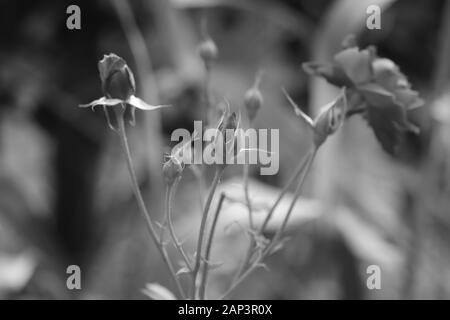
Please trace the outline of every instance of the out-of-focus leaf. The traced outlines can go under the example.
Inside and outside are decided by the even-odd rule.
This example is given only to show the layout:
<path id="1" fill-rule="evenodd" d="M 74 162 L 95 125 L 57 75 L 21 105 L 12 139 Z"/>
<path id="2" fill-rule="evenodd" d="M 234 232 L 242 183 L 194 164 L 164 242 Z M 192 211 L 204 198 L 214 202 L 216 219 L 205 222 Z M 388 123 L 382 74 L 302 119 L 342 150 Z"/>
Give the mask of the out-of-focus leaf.
<path id="1" fill-rule="evenodd" d="M 36 262 L 30 254 L 26 253 L 15 255 L 0 255 L 0 297 L 4 294 L 10 291 L 18 291 L 22 289 L 28 282 L 32 276 L 36 267 Z"/>
<path id="2" fill-rule="evenodd" d="M 222 192 L 234 199 L 240 199 L 241 201 L 229 204 L 223 207 L 217 230 L 219 231 L 220 225 L 224 226 L 228 225 L 234 221 L 238 221 L 241 226 L 248 226 L 248 218 L 243 189 L 243 185 L 241 179 L 236 178 L 225 181 L 218 187 L 218 192 Z M 322 206 L 317 202 L 310 199 L 300 198 L 292 213 L 287 229 L 293 228 L 305 222 L 316 218 L 320 216 Z M 279 190 L 266 184 L 250 179 L 249 184 L 249 193 L 252 203 L 262 208 L 268 208 L 275 202 Z M 267 226 L 268 231 L 276 230 L 282 222 L 292 199 L 292 194 L 287 194 L 278 205 L 274 212 L 272 217 Z M 257 226 L 263 222 L 267 213 L 262 211 L 254 214 L 254 223 Z"/>
<path id="3" fill-rule="evenodd" d="M 149 297 L 154 300 L 176 300 L 176 298 L 172 292 L 166 288 L 156 283 L 151 283 L 146 285 L 146 287 L 142 290 L 142 294 L 143 293 Z"/>
<path id="4" fill-rule="evenodd" d="M 335 211 L 333 215 L 329 217 L 344 237 L 354 253 L 361 259 L 378 265 L 387 272 L 393 272 L 397 271 L 402 267 L 403 257 L 399 248 L 385 239 L 378 229 L 348 209 L 342 208 Z"/>
<path id="5" fill-rule="evenodd" d="M 286 243 L 289 239 L 289 237 L 284 237 L 286 238 L 283 238 L 276 243 L 270 251 L 270 254 L 273 254 L 279 251 L 285 247 Z"/>
<path id="6" fill-rule="evenodd" d="M 357 47 L 346 49 L 340 52 L 335 56 L 335 60 L 338 65 L 352 81 L 356 85 L 368 82 L 372 79 L 372 70 L 371 63 L 373 58 L 371 51 L 367 49 L 363 50 L 359 50 Z"/>
<path id="7" fill-rule="evenodd" d="M 367 119 L 381 145 L 388 153 L 393 154 L 395 153 L 397 147 L 401 141 L 404 132 L 409 131 L 417 132 L 418 130 L 415 126 L 408 121 L 406 110 L 394 101 L 394 96 L 377 84 L 369 84 L 359 88 L 366 101 L 370 104 L 371 107 L 367 108 Z"/>
<path id="8" fill-rule="evenodd" d="M 207 263 L 209 269 L 212 270 L 217 269 L 223 266 L 224 263 L 222 262 L 217 262 L 207 261 L 204 259 L 202 259 L 203 261 Z"/>
<path id="9" fill-rule="evenodd" d="M 380 143 L 384 150 L 390 154 L 395 154 L 397 146 L 400 144 L 402 137 L 401 130 L 394 119 L 398 119 L 402 118 L 402 112 L 401 108 L 394 105 L 394 108 L 387 108 L 383 107 L 377 108 L 369 108 L 367 115 L 368 123 L 372 128 L 376 137 Z"/>
<path id="10" fill-rule="evenodd" d="M 303 69 L 308 75 L 318 76 L 322 77 L 332 84 L 339 87 L 345 86 L 346 87 L 353 87 L 353 83 L 346 73 L 341 68 L 334 64 L 325 64 L 317 62 L 306 62 L 301 65 Z"/>
<path id="11" fill-rule="evenodd" d="M 240 0 L 171 0 L 173 5 L 178 8 L 199 8 L 223 6 L 229 7 L 246 11 L 262 16 L 267 20 L 287 30 L 291 31 L 300 37 L 307 37 L 310 30 L 314 27 L 310 20 L 299 11 L 294 13 L 291 9 L 287 7 L 280 2 L 276 2 L 252 0 L 248 0 L 244 1 Z"/>
<path id="12" fill-rule="evenodd" d="M 179 269 L 176 273 L 177 276 L 184 274 L 186 274 L 190 273 L 190 269 L 187 267 L 183 267 Z"/>

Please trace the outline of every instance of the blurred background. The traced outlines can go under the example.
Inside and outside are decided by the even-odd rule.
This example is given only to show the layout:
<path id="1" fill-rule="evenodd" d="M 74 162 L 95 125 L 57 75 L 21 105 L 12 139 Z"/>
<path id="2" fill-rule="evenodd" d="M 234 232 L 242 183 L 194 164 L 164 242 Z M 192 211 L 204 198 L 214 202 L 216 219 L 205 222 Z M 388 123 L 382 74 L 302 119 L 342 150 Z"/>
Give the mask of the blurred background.
<path id="1" fill-rule="evenodd" d="M 201 36 L 201 20 L 206 18 L 209 33 L 218 46 L 219 56 L 212 69 L 211 83 L 216 101 L 226 98 L 234 110 L 241 110 L 245 91 L 252 85 L 256 72 L 264 70 L 261 88 L 265 102 L 255 121 L 255 127 L 280 129 L 280 170 L 276 176 L 258 176 L 259 169 L 251 167 L 251 190 L 260 199 L 274 199 L 309 146 L 308 130 L 294 114 L 280 91 L 283 86 L 306 113 L 313 114 L 338 91 L 323 80 L 306 76 L 300 64 L 309 60 L 328 62 L 339 49 L 341 41 L 350 33 L 356 34 L 359 46 L 377 45 L 379 54 L 395 61 L 427 103 L 411 115 L 421 128 L 421 134 L 408 136 L 396 156 L 386 155 L 363 119 L 354 117 L 320 151 L 306 185 L 306 194 L 294 211 L 285 248 L 266 261 L 270 270 L 259 269 L 234 293 L 233 298 L 264 299 L 450 299 L 450 5 L 449 1 L 403 0 L 246 0 L 22 1 L 2 0 L 0 8 L 0 299 L 143 299 L 142 289 L 146 283 L 157 282 L 172 289 L 169 277 L 139 215 L 116 134 L 108 129 L 102 109 L 92 111 L 76 107 L 102 96 L 97 64 L 104 54 L 112 52 L 124 58 L 135 73 L 138 96 L 152 104 L 170 104 L 174 107 L 147 114 L 137 110 L 138 125 L 128 130 L 135 165 L 151 216 L 161 219 L 164 189 L 161 173 L 163 154 L 171 149 L 170 135 L 175 128 L 193 129 L 193 121 L 204 118 L 202 112 L 205 71 L 197 52 Z M 225 290 L 244 249 L 242 230 L 228 227 L 246 211 L 235 205 L 225 205 L 214 248 L 214 259 L 224 264 L 211 274 L 210 298 Z M 199 223 L 198 190 L 193 174 L 186 170 L 175 201 L 176 228 L 188 249 L 192 249 Z M 66 289 L 66 267 L 73 264 L 81 266 L 81 290 Z M 73 3 L 81 8 L 81 30 L 66 29 L 66 8 Z M 381 6 L 381 30 L 366 29 L 367 6 L 373 4 Z M 381 290 L 368 290 L 366 267 L 376 264 L 381 268 Z M 241 175 L 241 168 L 229 167 L 220 187 L 231 192 Z"/>

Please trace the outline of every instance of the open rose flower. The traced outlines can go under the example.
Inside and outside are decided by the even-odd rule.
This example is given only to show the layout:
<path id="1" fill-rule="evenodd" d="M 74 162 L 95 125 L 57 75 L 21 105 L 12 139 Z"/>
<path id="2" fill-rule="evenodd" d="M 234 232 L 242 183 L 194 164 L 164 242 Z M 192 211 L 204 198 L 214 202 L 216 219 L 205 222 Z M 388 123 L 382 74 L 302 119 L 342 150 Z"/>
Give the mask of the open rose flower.
<path id="1" fill-rule="evenodd" d="M 348 88 L 349 100 L 353 102 L 349 104 L 347 116 L 359 113 L 364 115 L 384 149 L 389 153 L 394 154 L 404 132 L 410 131 L 418 133 L 418 128 L 408 120 L 408 112 L 423 105 L 423 101 L 419 96 L 417 92 L 411 89 L 411 85 L 406 77 L 394 62 L 388 59 L 378 57 L 374 46 L 361 50 L 352 42 L 335 55 L 333 63 L 326 64 L 314 62 L 308 62 L 303 65 L 305 71 L 310 74 L 322 77 L 335 86 Z"/>
<path id="2" fill-rule="evenodd" d="M 134 77 L 132 72 L 126 63 L 124 59 L 112 53 L 108 55 L 104 55 L 103 59 L 98 64 L 103 94 L 104 96 L 87 104 L 78 105 L 81 107 L 88 107 L 103 106 L 109 126 L 114 130 L 117 128 L 116 121 L 117 112 L 122 112 L 124 118 L 134 125 L 135 121 L 135 109 L 148 110 L 155 110 L 166 106 L 162 105 L 156 106 L 150 105 L 139 98 L 135 96 L 136 87 Z"/>

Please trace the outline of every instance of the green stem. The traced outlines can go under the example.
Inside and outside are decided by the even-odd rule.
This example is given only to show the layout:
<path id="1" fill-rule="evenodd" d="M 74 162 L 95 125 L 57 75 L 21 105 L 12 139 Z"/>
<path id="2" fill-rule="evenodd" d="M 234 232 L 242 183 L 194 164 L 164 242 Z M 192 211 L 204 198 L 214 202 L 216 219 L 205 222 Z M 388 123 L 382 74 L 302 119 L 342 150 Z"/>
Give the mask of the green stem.
<path id="1" fill-rule="evenodd" d="M 203 242 L 208 214 L 215 191 L 222 175 L 223 169 L 217 166 L 211 187 L 207 197 L 205 205 L 204 205 L 202 217 L 200 226 L 199 235 L 197 246 L 196 257 L 195 263 L 193 271 L 191 294 L 191 298 L 194 299 L 196 298 L 196 286 L 197 278 L 201 263 L 201 259 Z"/>
<path id="2" fill-rule="evenodd" d="M 166 251 L 162 244 L 158 240 L 157 234 L 154 228 L 152 220 L 147 210 L 139 187 L 133 165 L 126 132 L 123 114 L 125 109 L 124 108 L 116 113 L 119 128 L 118 133 L 121 139 L 121 144 L 124 155 L 126 159 L 127 166 L 132 184 L 132 188 L 140 211 L 145 220 L 148 231 L 153 241 L 161 255 L 170 272 L 171 277 L 175 284 L 179 295 L 183 299 L 185 299 L 184 291 L 175 274 L 174 269 Z"/>
<path id="3" fill-rule="evenodd" d="M 207 283 L 209 267 L 211 249 L 214 235 L 219 215 L 225 198 L 225 194 L 221 193 L 219 201 L 214 216 L 211 228 L 207 242 L 207 245 L 205 253 L 205 257 L 204 266 L 202 272 L 202 280 L 200 285 L 199 294 L 200 300 L 205 300 L 205 295 Z"/>
<path id="4" fill-rule="evenodd" d="M 173 195 L 175 194 L 177 186 L 177 181 L 171 186 L 167 185 L 166 192 L 165 206 L 166 208 L 166 220 L 168 224 L 168 229 L 175 246 L 179 253 L 182 257 L 187 267 L 191 272 L 192 270 L 191 264 L 181 244 L 176 235 L 173 224 L 172 214 L 173 210 L 172 211 Z"/>

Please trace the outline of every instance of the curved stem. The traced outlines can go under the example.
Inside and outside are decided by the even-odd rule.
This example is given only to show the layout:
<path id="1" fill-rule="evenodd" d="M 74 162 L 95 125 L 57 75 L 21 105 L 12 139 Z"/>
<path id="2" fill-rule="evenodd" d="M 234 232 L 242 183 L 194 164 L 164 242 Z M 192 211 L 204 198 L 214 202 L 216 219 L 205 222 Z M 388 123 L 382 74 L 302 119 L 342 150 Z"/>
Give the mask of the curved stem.
<path id="1" fill-rule="evenodd" d="M 302 171 L 306 163 L 309 154 L 301 159 L 298 165 L 293 174 L 278 196 L 278 197 L 270 209 L 265 219 L 258 232 L 259 234 L 263 234 L 268 223 L 273 215 L 274 212 L 278 205 L 293 183 L 298 177 Z M 237 272 L 233 281 L 234 282 L 242 275 L 245 269 L 249 264 L 251 260 L 253 253 L 252 251 L 255 244 L 252 237 L 245 257 L 242 262 Z"/>
<path id="2" fill-rule="evenodd" d="M 295 191 L 294 196 L 292 200 L 288 210 L 282 224 L 275 234 L 271 242 L 267 247 L 264 252 L 263 256 L 266 254 L 270 254 L 271 249 L 272 249 L 284 231 L 289 220 L 291 214 L 299 197 L 300 197 L 302 188 L 306 179 L 305 179 L 317 152 L 317 148 L 313 148 L 308 154 L 307 161 Z"/>
<path id="3" fill-rule="evenodd" d="M 173 195 L 175 194 L 177 186 L 177 181 L 171 186 L 167 186 L 166 191 L 165 203 L 166 213 L 166 219 L 168 226 L 169 232 L 176 248 L 183 259 L 187 267 L 191 272 L 192 270 L 191 264 L 180 242 L 177 237 L 174 229 L 172 215 L 172 211 Z"/>
<path id="4" fill-rule="evenodd" d="M 260 233 L 264 232 L 266 228 L 268 223 L 273 215 L 274 212 L 284 196 L 288 191 L 291 186 L 298 177 L 302 171 L 306 163 L 309 154 L 306 155 L 308 156 L 304 156 L 297 166 L 293 174 L 278 196 L 278 197 L 270 209 L 261 227 L 260 228 Z"/>
<path id="5" fill-rule="evenodd" d="M 246 162 L 243 167 L 243 175 L 244 191 L 245 199 L 248 211 L 250 228 L 253 229 L 254 227 L 252 207 L 250 200 L 249 191 L 249 164 Z"/>
<path id="6" fill-rule="evenodd" d="M 201 169 L 194 164 L 192 165 L 190 165 L 189 168 L 193 174 L 197 182 L 199 189 L 199 193 L 198 191 L 199 197 L 200 209 L 203 210 L 203 199 L 206 192 L 206 188 L 205 186 L 203 173 Z"/>
<path id="7" fill-rule="evenodd" d="M 205 86 L 204 90 L 205 100 L 205 104 L 208 111 L 209 112 L 210 107 L 211 109 L 211 102 L 212 104 L 211 97 L 211 68 L 210 66 L 206 66 L 205 69 L 206 69 L 205 80 Z"/>
<path id="8" fill-rule="evenodd" d="M 249 164 L 246 160 L 243 167 L 243 173 L 244 195 L 249 217 L 249 225 L 251 230 L 253 231 L 254 227 L 253 214 L 253 210 L 249 194 Z M 239 275 L 240 275 L 247 266 L 251 258 L 252 254 L 253 247 L 255 246 L 255 242 L 253 237 L 251 237 L 248 246 L 245 257 L 242 261 L 237 273 L 236 272 L 236 276 L 235 281 Z M 260 77 L 255 80 L 255 88 L 259 83 Z M 250 128 L 252 123 L 250 119 L 249 124 Z"/>
<path id="9" fill-rule="evenodd" d="M 308 172 L 314 159 L 317 152 L 317 147 L 313 147 L 307 155 L 301 162 L 296 171 L 296 177 L 301 173 L 302 174 L 298 183 L 291 203 L 282 224 L 269 244 L 260 256 L 249 266 L 247 270 L 241 272 L 242 274 L 237 277 L 229 288 L 219 299 L 223 299 L 230 295 L 245 278 L 253 272 L 257 268 L 267 255 L 269 255 L 272 249 L 278 240 L 284 230 L 286 226 L 293 209 L 301 193 L 301 190 Z"/>
<path id="10" fill-rule="evenodd" d="M 249 171 L 249 167 L 247 163 L 245 163 L 244 166 L 244 188 L 245 200 L 248 211 L 250 228 L 252 231 L 254 227 L 252 207 L 250 202 L 248 182 Z M 252 251 L 255 244 L 254 237 L 250 237 L 250 242 L 247 249 L 245 258 L 242 261 L 237 273 L 236 274 L 235 280 L 239 277 L 250 261 L 252 255 Z"/>
<path id="11" fill-rule="evenodd" d="M 124 108 L 120 111 L 117 111 L 118 128 L 119 127 L 118 133 L 120 137 L 122 149 L 126 160 L 127 166 L 132 183 L 132 187 L 140 212 L 145 219 L 147 228 L 152 239 L 162 257 L 170 272 L 171 277 L 175 284 L 179 295 L 183 299 L 185 299 L 184 291 L 175 274 L 174 269 L 166 251 L 162 244 L 158 241 L 158 237 L 151 218 L 146 208 L 137 180 L 133 165 L 126 132 L 123 114 L 125 109 Z"/>
<path id="12" fill-rule="evenodd" d="M 191 294 L 191 298 L 195 299 L 196 292 L 196 288 L 197 276 L 200 268 L 201 262 L 202 248 L 206 225 L 207 218 L 213 197 L 223 171 L 224 170 L 217 166 L 212 184 L 205 203 L 203 210 L 202 218 L 199 232 L 199 236 L 197 245 L 196 258 L 194 267 L 193 272 Z"/>
<path id="13" fill-rule="evenodd" d="M 225 198 L 225 194 L 221 193 L 219 201 L 214 216 L 211 228 L 207 242 L 207 245 L 205 253 L 205 258 L 204 267 L 202 271 L 202 280 L 200 286 L 199 292 L 199 296 L 201 300 L 205 299 L 205 295 L 209 268 L 210 256 L 211 249 L 214 236 L 215 230 L 220 212 Z"/>
<path id="14" fill-rule="evenodd" d="M 257 264 L 252 264 L 244 273 L 237 278 L 237 280 L 232 283 L 232 284 L 225 293 L 222 294 L 218 299 L 218 300 L 222 300 L 229 296 L 238 286 L 238 285 L 242 283 L 243 280 L 248 276 L 257 268 Z"/>

